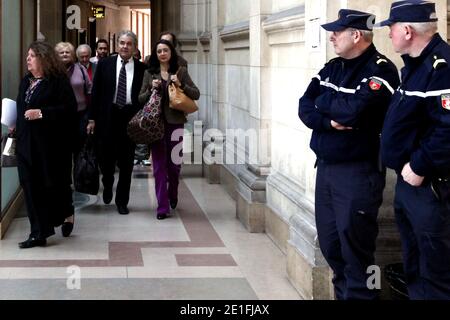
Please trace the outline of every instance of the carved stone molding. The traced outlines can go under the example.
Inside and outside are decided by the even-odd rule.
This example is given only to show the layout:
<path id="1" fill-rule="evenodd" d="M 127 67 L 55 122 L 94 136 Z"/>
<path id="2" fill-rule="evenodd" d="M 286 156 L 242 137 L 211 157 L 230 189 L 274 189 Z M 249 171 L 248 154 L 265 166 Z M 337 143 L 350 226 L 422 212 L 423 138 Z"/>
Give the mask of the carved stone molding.
<path id="1" fill-rule="evenodd" d="M 209 45 L 211 40 L 212 36 L 211 32 L 202 32 L 199 36 L 199 40 L 202 45 Z"/>
<path id="2" fill-rule="evenodd" d="M 182 44 L 188 44 L 190 45 L 197 44 L 198 37 L 196 33 L 194 32 L 183 32 L 185 33 L 180 33 L 177 38 L 178 41 Z"/>
<path id="3" fill-rule="evenodd" d="M 239 191 L 241 191 L 246 199 L 253 202 L 266 203 L 266 181 L 267 175 L 260 174 L 261 170 L 263 172 L 270 171 L 270 167 L 261 167 L 253 165 L 247 164 L 245 168 L 244 168 L 238 172 L 238 177 L 240 182 L 240 186 Z"/>
<path id="4" fill-rule="evenodd" d="M 181 46 L 181 51 L 186 52 L 194 52 L 198 51 L 197 45 L 198 43 L 198 35 L 194 32 L 183 32 L 185 33 L 180 33 L 177 38 L 177 39 Z"/>
<path id="5" fill-rule="evenodd" d="M 297 208 L 301 208 L 302 211 L 306 213 L 313 219 L 309 220 L 313 222 L 315 209 L 314 208 L 314 203 L 306 198 L 304 194 L 305 192 L 304 188 L 290 179 L 284 175 L 278 172 L 269 175 L 267 179 L 267 184 L 272 188 L 276 190 L 283 195 L 293 203 Z"/>
<path id="6" fill-rule="evenodd" d="M 224 26 L 219 32 L 219 36 L 224 43 L 225 50 L 230 49 L 249 48 L 250 26 L 249 21 L 245 21 L 236 24 Z"/>
<path id="7" fill-rule="evenodd" d="M 305 9 L 304 5 L 302 5 L 291 9 L 276 13 L 272 15 L 265 19 L 262 25 L 265 32 L 270 35 L 271 34 L 281 32 L 290 32 L 294 30 L 299 30 L 304 29 L 305 25 Z"/>
<path id="8" fill-rule="evenodd" d="M 203 48 L 203 51 L 206 52 L 210 51 L 210 44 L 212 37 L 212 33 L 208 31 L 206 31 L 199 34 L 199 40 Z"/>
<path id="9" fill-rule="evenodd" d="M 286 221 L 287 221 L 290 228 L 290 238 L 289 243 L 299 250 L 310 265 L 318 266 L 322 266 L 326 265 L 322 255 L 318 246 L 317 233 L 315 225 L 314 203 L 305 197 L 304 190 L 301 186 L 282 174 L 277 172 L 270 175 L 267 179 L 267 188 L 270 189 L 268 197 L 268 207 Z"/>

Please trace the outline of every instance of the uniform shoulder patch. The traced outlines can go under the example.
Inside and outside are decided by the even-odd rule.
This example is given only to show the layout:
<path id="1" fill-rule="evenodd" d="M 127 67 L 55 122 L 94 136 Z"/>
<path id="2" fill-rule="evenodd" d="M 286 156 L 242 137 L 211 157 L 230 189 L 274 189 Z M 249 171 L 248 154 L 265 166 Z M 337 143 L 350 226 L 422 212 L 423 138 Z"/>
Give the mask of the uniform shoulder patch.
<path id="1" fill-rule="evenodd" d="M 444 109 L 449 110 L 450 110 L 450 94 L 442 94 L 441 97 L 441 104 Z"/>
<path id="2" fill-rule="evenodd" d="M 381 55 L 376 55 L 372 61 L 374 61 L 376 65 L 380 66 L 387 65 L 388 63 L 388 62 L 387 58 Z"/>
<path id="3" fill-rule="evenodd" d="M 372 78 L 374 79 L 371 79 L 369 83 L 369 88 L 370 86 L 371 90 L 376 91 L 380 90 L 383 84 L 384 83 L 380 80 L 376 79 Z"/>
<path id="4" fill-rule="evenodd" d="M 433 69 L 437 70 L 447 66 L 448 64 L 446 60 L 438 55 L 434 54 L 433 56 L 432 54 L 432 63 Z"/>

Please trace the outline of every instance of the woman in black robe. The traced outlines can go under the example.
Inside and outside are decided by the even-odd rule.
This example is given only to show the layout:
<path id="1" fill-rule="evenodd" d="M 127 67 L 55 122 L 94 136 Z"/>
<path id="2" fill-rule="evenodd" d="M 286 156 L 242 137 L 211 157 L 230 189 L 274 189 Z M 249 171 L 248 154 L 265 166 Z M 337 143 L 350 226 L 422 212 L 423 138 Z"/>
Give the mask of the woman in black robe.
<path id="1" fill-rule="evenodd" d="M 74 209 L 72 200 L 71 179 L 71 169 L 72 165 L 71 152 L 76 132 L 74 122 L 77 110 L 77 103 L 65 69 L 57 57 L 52 46 L 44 42 L 38 41 L 31 44 L 28 51 L 27 62 L 28 72 L 21 82 L 17 99 L 17 121 L 16 125 L 18 170 L 20 183 L 24 191 L 28 216 L 31 226 L 31 232 L 27 240 L 18 244 L 20 248 L 28 248 L 47 245 L 46 238 L 54 234 L 54 227 L 62 225 L 66 227 L 73 227 L 73 219 Z"/>

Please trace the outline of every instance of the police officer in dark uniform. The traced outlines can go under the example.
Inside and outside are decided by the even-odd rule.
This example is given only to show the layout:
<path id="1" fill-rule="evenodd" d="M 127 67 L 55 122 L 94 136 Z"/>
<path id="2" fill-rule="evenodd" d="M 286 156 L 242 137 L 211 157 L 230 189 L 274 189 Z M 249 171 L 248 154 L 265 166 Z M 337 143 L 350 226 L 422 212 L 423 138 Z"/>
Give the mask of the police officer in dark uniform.
<path id="1" fill-rule="evenodd" d="M 392 4 L 389 19 L 380 23 L 380 26 L 389 26 L 391 39 L 395 51 L 401 54 L 405 65 L 401 72 L 401 85 L 396 91 L 389 107 L 382 132 L 381 145 L 382 157 L 385 165 L 397 171 L 398 176 L 394 205 L 397 224 L 401 235 L 404 265 L 410 299 L 450 299 L 450 222 L 449 195 L 450 185 L 448 181 L 450 169 L 450 46 L 437 34 L 437 19 L 434 3 L 422 1 L 400 1 Z"/>
<path id="2" fill-rule="evenodd" d="M 315 211 L 319 245 L 324 256 L 334 273 L 333 282 L 337 299 L 378 299 L 378 290 L 370 290 L 367 285 L 368 276 L 367 268 L 374 264 L 375 243 L 378 232 L 377 218 L 385 182 L 385 171 L 379 166 L 379 137 L 385 114 L 393 94 L 399 83 L 398 71 L 392 62 L 377 51 L 372 42 L 373 36 L 372 27 L 376 17 L 368 13 L 353 10 L 341 9 L 337 21 L 321 26 L 332 33 L 330 38 L 338 57 L 329 61 L 309 85 L 305 93 L 299 102 L 299 116 L 305 125 L 313 130 L 310 146 L 317 156 L 317 170 L 315 200 Z"/>

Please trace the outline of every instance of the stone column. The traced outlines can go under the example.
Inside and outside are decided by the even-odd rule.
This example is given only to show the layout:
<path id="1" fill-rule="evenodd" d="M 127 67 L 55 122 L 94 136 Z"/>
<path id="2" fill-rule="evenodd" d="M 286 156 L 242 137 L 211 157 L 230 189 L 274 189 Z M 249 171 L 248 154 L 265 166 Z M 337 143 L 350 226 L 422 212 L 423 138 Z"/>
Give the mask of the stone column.
<path id="1" fill-rule="evenodd" d="M 315 157 L 309 148 L 310 131 L 299 122 L 301 142 L 296 147 L 302 149 L 303 156 L 299 160 L 297 164 L 290 163 L 291 167 L 301 167 L 299 181 L 292 181 L 286 178 L 285 173 L 281 172 L 271 177 L 269 182 L 272 190 L 270 201 L 274 203 L 272 207 L 280 206 L 284 209 L 283 216 L 289 223 L 289 239 L 286 246 L 287 256 L 287 267 L 288 277 L 304 299 L 333 299 L 333 290 L 331 282 L 331 274 L 328 266 L 321 253 L 318 242 L 315 222 L 314 203 L 315 175 L 314 164 Z M 326 32 L 319 25 L 337 16 L 336 11 L 330 7 L 339 5 L 334 1 L 318 0 L 306 0 L 304 10 L 304 55 L 305 63 L 302 67 L 304 74 L 302 78 L 304 87 L 298 96 L 301 96 L 314 75 L 322 68 L 327 59 L 327 53 L 328 41 Z M 288 200 L 281 201 L 280 196 L 284 197 Z M 328 12 L 333 12 L 329 16 Z"/>
<path id="2" fill-rule="evenodd" d="M 250 139 L 248 147 L 249 155 L 245 166 L 241 167 L 238 174 L 238 181 L 236 215 L 245 226 L 249 232 L 265 232 L 266 179 L 270 171 L 270 139 L 271 97 L 268 83 L 270 75 L 268 66 L 269 62 L 270 49 L 266 34 L 262 27 L 262 22 L 271 13 L 271 0 L 251 0 L 250 15 L 250 82 L 249 86 L 250 92 L 250 106 L 249 113 L 250 119 L 249 128 L 254 135 L 249 135 L 255 139 Z"/>
<path id="3" fill-rule="evenodd" d="M 207 120 L 208 129 L 217 129 L 224 133 L 226 126 L 225 97 L 225 71 L 224 67 L 225 61 L 223 44 L 219 34 L 225 23 L 225 1 L 221 0 L 211 0 L 207 2 L 208 29 L 209 34 L 203 34 L 208 36 L 209 40 L 208 44 L 209 58 L 208 69 L 209 75 L 209 97 L 208 102 L 210 110 L 208 111 Z M 204 164 L 203 169 L 203 174 L 210 184 L 221 184 L 220 172 L 221 162 L 218 163 L 208 158 Z M 212 151 L 207 153 L 208 155 L 222 159 L 223 151 L 220 147 L 223 143 L 217 143 L 217 140 L 223 141 L 223 137 L 217 137 L 217 134 L 214 139 L 204 140 L 204 148 Z M 218 149 L 215 150 L 217 144 Z"/>
<path id="4" fill-rule="evenodd" d="M 163 31 L 162 28 L 162 1 L 160 0 L 152 0 L 151 3 L 151 17 L 150 21 L 151 25 L 151 47 L 153 48 L 154 44 L 159 40 L 159 34 Z"/>

